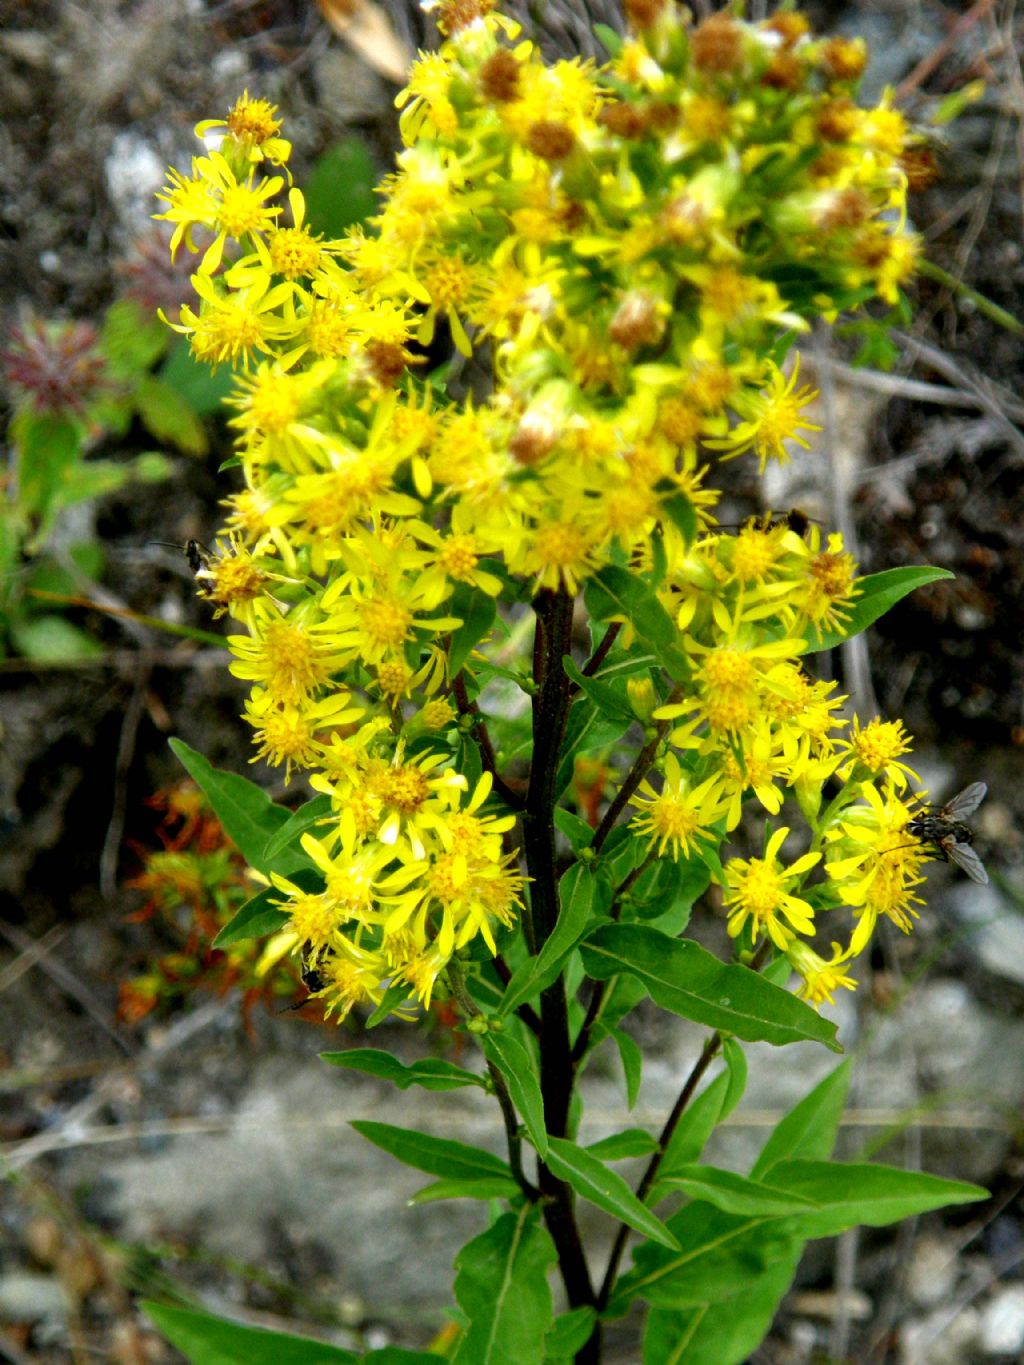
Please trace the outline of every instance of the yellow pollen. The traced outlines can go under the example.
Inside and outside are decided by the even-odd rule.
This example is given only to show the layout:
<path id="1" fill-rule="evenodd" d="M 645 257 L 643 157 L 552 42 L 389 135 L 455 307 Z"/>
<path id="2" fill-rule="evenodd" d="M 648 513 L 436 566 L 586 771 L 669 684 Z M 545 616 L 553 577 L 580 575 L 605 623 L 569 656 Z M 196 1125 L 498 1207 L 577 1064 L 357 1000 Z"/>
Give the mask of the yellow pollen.
<path id="1" fill-rule="evenodd" d="M 216 563 L 213 569 L 213 584 L 210 595 L 215 600 L 226 605 L 254 600 L 261 594 L 267 579 L 246 555 L 230 555 Z"/>
<path id="2" fill-rule="evenodd" d="M 376 645 L 398 647 L 405 641 L 412 621 L 412 615 L 405 607 L 392 599 L 368 599 L 360 604 L 358 611 L 361 627 L 372 642 Z"/>
<path id="3" fill-rule="evenodd" d="M 440 308 L 457 306 L 465 302 L 471 291 L 473 283 L 473 276 L 468 266 L 457 258 L 448 257 L 438 260 L 427 273 L 424 282 L 434 305 Z"/>
<path id="4" fill-rule="evenodd" d="M 838 599 L 848 595 L 853 584 L 853 561 L 849 555 L 821 552 L 812 559 L 809 570 L 822 592 L 832 599 Z"/>
<path id="5" fill-rule="evenodd" d="M 475 538 L 470 535 L 454 536 L 447 542 L 438 557 L 438 564 L 450 577 L 460 581 L 468 580 L 476 568 L 478 560 Z"/>
<path id="6" fill-rule="evenodd" d="M 771 916 L 777 908 L 782 887 L 777 873 L 771 864 L 761 859 L 751 859 L 747 867 L 737 890 L 737 896 L 759 923 Z"/>
<path id="7" fill-rule="evenodd" d="M 217 215 L 218 225 L 228 236 L 238 239 L 258 229 L 268 227 L 268 221 L 281 210 L 268 208 L 264 205 L 260 194 L 247 184 L 237 184 L 226 189 Z"/>
<path id="8" fill-rule="evenodd" d="M 750 688 L 754 681 L 755 673 L 754 666 L 749 656 L 737 650 L 726 648 L 709 651 L 703 666 L 703 678 L 707 689 L 716 691 L 720 689 L 743 690 Z"/>
<path id="9" fill-rule="evenodd" d="M 377 672 L 377 682 L 382 692 L 386 695 L 398 698 L 406 691 L 412 674 L 408 666 L 401 662 L 393 662 L 382 663 Z"/>
<path id="10" fill-rule="evenodd" d="M 406 765 L 388 771 L 380 781 L 378 789 L 381 798 L 405 815 L 413 814 L 420 809 L 429 795 L 429 788 L 427 780 L 422 771 L 414 765 Z"/>
<path id="11" fill-rule="evenodd" d="M 324 301 L 319 301 L 314 304 L 307 325 L 307 336 L 310 348 L 318 357 L 331 358 L 341 355 L 346 349 L 351 335 L 351 326 L 346 316 L 335 303 Z"/>
<path id="12" fill-rule="evenodd" d="M 286 228 L 275 232 L 270 242 L 270 255 L 274 271 L 292 280 L 313 274 L 320 262 L 320 246 L 305 229 Z"/>
<path id="13" fill-rule="evenodd" d="M 283 621 L 271 622 L 267 629 L 264 644 L 265 654 L 269 669 L 268 685 L 274 695 L 284 701 L 298 700 L 326 681 L 326 671 L 321 661 L 317 659 L 313 644 L 303 629 Z"/>
<path id="14" fill-rule="evenodd" d="M 563 522 L 550 522 L 538 529 L 536 537 L 536 550 L 539 560 L 546 565 L 567 566 L 578 562 L 585 542 L 575 527 Z"/>
<path id="15" fill-rule="evenodd" d="M 744 528 L 736 538 L 732 563 L 733 572 L 741 582 L 755 581 L 766 576 L 775 565 L 781 548 L 777 539 L 770 534 L 760 530 Z"/>
<path id="16" fill-rule="evenodd" d="M 333 907 L 323 895 L 305 895 L 284 903 L 291 916 L 290 926 L 300 940 L 310 942 L 315 949 L 323 948 L 328 944 L 337 927 L 337 917 Z"/>
<path id="17" fill-rule="evenodd" d="M 705 712 L 709 726 L 715 730 L 729 731 L 743 729 L 752 719 L 752 709 L 749 701 L 743 693 L 726 690 L 709 696 L 705 704 Z"/>

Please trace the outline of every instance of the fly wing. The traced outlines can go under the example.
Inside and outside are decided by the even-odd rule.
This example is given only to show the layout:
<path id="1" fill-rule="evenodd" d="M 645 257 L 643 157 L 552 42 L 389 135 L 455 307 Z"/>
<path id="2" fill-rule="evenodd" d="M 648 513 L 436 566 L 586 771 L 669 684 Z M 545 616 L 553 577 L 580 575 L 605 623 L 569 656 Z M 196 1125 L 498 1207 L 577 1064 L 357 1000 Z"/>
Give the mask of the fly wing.
<path id="1" fill-rule="evenodd" d="M 950 861 L 955 863 L 974 881 L 980 884 L 988 884 L 989 880 L 987 872 L 981 860 L 971 845 L 949 839 L 940 845 Z"/>
<path id="2" fill-rule="evenodd" d="M 952 821 L 965 819 L 975 811 L 984 799 L 987 793 L 987 784 L 980 782 L 969 785 L 950 800 L 943 809 L 942 814 L 944 818 Z"/>

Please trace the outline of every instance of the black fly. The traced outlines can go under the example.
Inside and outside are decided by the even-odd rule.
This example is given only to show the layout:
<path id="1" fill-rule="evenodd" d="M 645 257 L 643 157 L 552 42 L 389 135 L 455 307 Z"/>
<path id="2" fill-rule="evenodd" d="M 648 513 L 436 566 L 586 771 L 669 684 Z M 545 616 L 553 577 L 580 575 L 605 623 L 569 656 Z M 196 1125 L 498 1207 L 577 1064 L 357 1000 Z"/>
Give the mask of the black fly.
<path id="1" fill-rule="evenodd" d="M 196 575 L 202 570 L 209 567 L 209 551 L 199 542 L 195 539 L 188 539 L 184 547 L 178 544 L 166 542 L 149 542 L 153 544 L 175 549 L 183 552 L 191 572 Z"/>
<path id="2" fill-rule="evenodd" d="M 933 845 L 945 860 L 957 864 L 973 881 L 987 885 L 989 878 L 981 860 L 972 847 L 974 831 L 963 821 L 976 810 L 987 794 L 987 784 L 978 782 L 969 785 L 938 810 L 925 810 L 914 816 L 906 827 L 907 833 L 923 843 Z"/>
<path id="3" fill-rule="evenodd" d="M 329 982 L 312 958 L 302 955 L 300 973 L 302 982 L 309 993 L 306 998 L 291 1005 L 285 1006 L 280 1012 L 287 1012 L 301 1009 L 310 1002 L 310 998 L 322 991 L 328 986 Z"/>

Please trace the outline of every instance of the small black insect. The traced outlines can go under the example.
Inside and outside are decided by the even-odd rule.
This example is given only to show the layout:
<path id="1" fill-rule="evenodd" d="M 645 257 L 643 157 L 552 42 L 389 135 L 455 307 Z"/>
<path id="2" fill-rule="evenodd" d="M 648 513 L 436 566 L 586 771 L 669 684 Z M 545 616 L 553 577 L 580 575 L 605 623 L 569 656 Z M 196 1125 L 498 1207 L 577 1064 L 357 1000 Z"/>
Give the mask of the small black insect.
<path id="1" fill-rule="evenodd" d="M 304 961 L 301 970 L 301 980 L 311 995 L 324 990 L 328 984 L 327 980 L 312 961 Z"/>
<path id="2" fill-rule="evenodd" d="M 151 544 L 158 545 L 178 550 L 184 554 L 190 570 L 194 575 L 198 574 L 201 570 L 209 567 L 209 551 L 198 541 L 190 538 L 183 547 L 179 544 L 167 542 L 150 542 Z"/>
<path id="3" fill-rule="evenodd" d="M 304 956 L 301 961 L 300 976 L 303 984 L 306 988 L 308 993 L 307 997 L 290 1005 L 284 1007 L 278 1012 L 288 1012 L 303 1009 L 310 1001 L 311 997 L 324 990 L 329 983 L 312 958 Z"/>
<path id="4" fill-rule="evenodd" d="M 800 537 L 804 537 L 813 519 L 800 508 L 792 507 L 787 512 L 778 514 L 772 513 L 752 518 L 746 524 L 765 532 L 784 526 Z"/>
<path id="5" fill-rule="evenodd" d="M 978 782 L 969 785 L 938 810 L 926 810 L 914 816 L 906 827 L 907 833 L 924 843 L 933 845 L 945 860 L 956 864 L 973 880 L 980 884 L 988 884 L 988 875 L 980 858 L 972 847 L 974 832 L 963 820 L 976 810 L 987 794 L 987 784 Z"/>

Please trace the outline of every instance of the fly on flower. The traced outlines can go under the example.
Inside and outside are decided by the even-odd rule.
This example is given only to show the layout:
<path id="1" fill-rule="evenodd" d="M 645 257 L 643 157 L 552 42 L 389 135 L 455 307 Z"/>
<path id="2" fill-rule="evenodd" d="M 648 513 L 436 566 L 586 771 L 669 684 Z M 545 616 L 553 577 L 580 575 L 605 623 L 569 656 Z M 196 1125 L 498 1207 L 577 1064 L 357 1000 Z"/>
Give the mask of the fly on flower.
<path id="1" fill-rule="evenodd" d="M 978 808 L 987 793 L 987 784 L 978 782 L 969 785 L 937 811 L 926 810 L 914 816 L 907 826 L 907 833 L 922 842 L 934 845 L 945 860 L 956 864 L 973 880 L 980 884 L 987 884 L 989 879 L 981 859 L 972 847 L 974 831 L 963 821 Z"/>
<path id="2" fill-rule="evenodd" d="M 196 576 L 203 568 L 208 568 L 210 552 L 197 540 L 190 538 L 183 547 L 177 543 L 163 542 L 151 542 L 152 544 L 181 551 L 185 557 L 191 572 Z"/>
<path id="3" fill-rule="evenodd" d="M 311 998 L 324 990 L 329 983 L 327 979 L 320 970 L 314 958 L 307 954 L 312 945 L 306 943 L 301 961 L 300 975 L 302 983 L 305 987 L 308 993 L 307 997 L 291 1005 L 283 1007 L 280 1013 L 301 1010 L 310 1002 Z"/>

